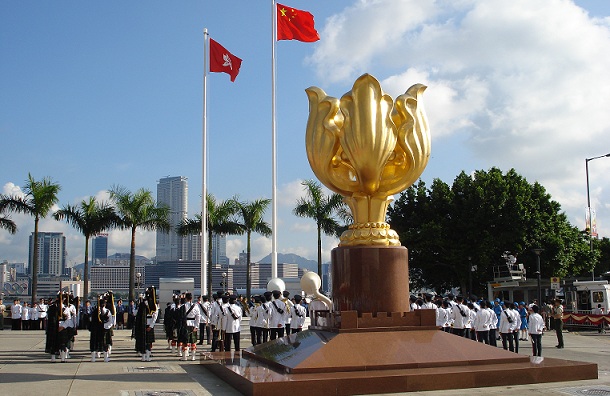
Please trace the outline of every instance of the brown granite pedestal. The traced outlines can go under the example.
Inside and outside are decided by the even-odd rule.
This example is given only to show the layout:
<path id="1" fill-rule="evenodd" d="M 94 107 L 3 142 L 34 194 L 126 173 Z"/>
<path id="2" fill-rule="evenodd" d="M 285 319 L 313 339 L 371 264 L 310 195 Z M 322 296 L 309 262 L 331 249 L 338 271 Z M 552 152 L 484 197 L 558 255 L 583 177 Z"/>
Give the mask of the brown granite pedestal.
<path id="1" fill-rule="evenodd" d="M 403 248 L 366 248 L 338 248 L 333 251 L 333 278 L 333 300 L 336 310 L 329 316 L 328 327 L 312 327 L 308 330 L 235 352 L 203 353 L 201 362 L 205 367 L 246 395 L 260 395 L 289 394 L 293 396 L 370 394 L 479 387 L 591 379 L 597 379 L 597 364 L 545 358 L 530 358 L 444 332 L 435 327 L 435 310 L 419 310 L 408 312 L 408 277 L 407 250 Z M 387 305 L 387 292 L 393 297 L 393 302 Z M 397 309 L 383 310 L 385 305 Z M 354 290 L 365 290 L 366 294 L 360 293 Z M 378 275 L 385 270 L 385 276 Z"/>

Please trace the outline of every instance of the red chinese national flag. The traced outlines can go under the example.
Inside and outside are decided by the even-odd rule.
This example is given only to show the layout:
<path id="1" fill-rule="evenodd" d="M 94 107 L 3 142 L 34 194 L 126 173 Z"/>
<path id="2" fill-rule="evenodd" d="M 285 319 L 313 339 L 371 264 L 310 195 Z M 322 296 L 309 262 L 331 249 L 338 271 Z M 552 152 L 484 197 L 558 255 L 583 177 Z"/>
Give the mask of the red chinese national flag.
<path id="1" fill-rule="evenodd" d="M 319 35 L 314 26 L 314 18 L 312 14 L 306 11 L 296 9 L 282 5 L 278 3 L 277 6 L 277 40 L 296 40 L 304 42 L 314 42 L 320 39 Z"/>
<path id="2" fill-rule="evenodd" d="M 210 72 L 223 72 L 229 74 L 232 82 L 235 80 L 239 72 L 242 60 L 232 54 L 214 40 L 210 38 Z"/>

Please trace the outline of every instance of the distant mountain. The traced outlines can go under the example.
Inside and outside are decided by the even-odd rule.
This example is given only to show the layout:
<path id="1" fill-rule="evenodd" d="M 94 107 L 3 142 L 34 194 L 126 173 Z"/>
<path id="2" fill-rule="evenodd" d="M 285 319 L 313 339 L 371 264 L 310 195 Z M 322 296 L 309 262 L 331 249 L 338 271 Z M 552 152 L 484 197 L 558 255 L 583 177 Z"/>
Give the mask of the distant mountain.
<path id="1" fill-rule="evenodd" d="M 317 272 L 317 261 L 313 260 L 310 260 L 295 254 L 286 254 L 278 253 L 277 256 L 278 263 L 293 263 L 298 264 L 299 268 L 306 269 L 312 271 Z M 265 257 L 256 262 L 267 264 L 271 263 L 271 253 Z"/>

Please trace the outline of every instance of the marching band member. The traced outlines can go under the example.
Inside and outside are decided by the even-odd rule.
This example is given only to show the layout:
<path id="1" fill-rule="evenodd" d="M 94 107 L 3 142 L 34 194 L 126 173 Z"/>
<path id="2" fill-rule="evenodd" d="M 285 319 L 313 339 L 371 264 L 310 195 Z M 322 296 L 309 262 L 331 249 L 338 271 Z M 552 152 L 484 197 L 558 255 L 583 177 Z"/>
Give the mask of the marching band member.
<path id="1" fill-rule="evenodd" d="M 187 360 L 189 353 L 189 349 L 192 353 L 192 360 L 196 360 L 196 351 L 197 333 L 201 319 L 201 314 L 199 304 L 193 302 L 192 294 L 187 292 L 185 295 L 185 302 L 180 309 L 182 314 L 183 322 L 179 336 L 179 342 L 182 346 L 182 354 L 183 352 L 182 360 Z"/>
<path id="2" fill-rule="evenodd" d="M 291 319 L 291 334 L 301 332 L 304 324 L 307 313 L 305 307 L 300 304 L 302 299 L 301 295 L 297 294 L 294 297 L 295 305 L 294 303 L 290 311 Z"/>
<path id="3" fill-rule="evenodd" d="M 136 310 L 136 317 L 134 325 L 135 345 L 138 352 L 142 354 L 142 361 L 151 361 L 151 352 L 153 344 L 155 341 L 154 328 L 158 315 L 158 308 L 156 298 L 156 289 L 152 286 L 146 289 L 145 295 L 141 297 L 140 302 Z"/>
<path id="4" fill-rule="evenodd" d="M 241 305 L 237 303 L 237 297 L 234 295 L 229 296 L 228 304 L 226 307 L 226 323 L 224 328 L 225 334 L 224 347 L 227 352 L 231 350 L 231 339 L 233 339 L 235 351 L 240 351 L 240 330 L 243 312 Z"/>
<path id="5" fill-rule="evenodd" d="M 56 363 L 56 357 L 59 353 L 59 322 L 61 315 L 59 297 L 55 301 L 51 301 L 48 307 L 47 312 L 46 335 L 45 352 L 51 355 L 51 362 Z"/>
<path id="6" fill-rule="evenodd" d="M 200 296 L 198 302 L 201 314 L 201 318 L 199 326 L 199 340 L 198 345 L 203 345 L 204 336 L 209 346 L 211 342 L 211 331 L 209 323 L 210 323 L 210 313 L 211 305 L 208 296 Z"/>
<path id="7" fill-rule="evenodd" d="M 263 328 L 262 340 L 263 344 L 269 340 L 270 332 L 269 322 L 271 313 L 272 305 L 272 299 L 273 295 L 270 291 L 266 291 L 264 294 L 265 301 L 263 301 L 263 306 L 265 318 L 265 324 Z"/>
<path id="8" fill-rule="evenodd" d="M 269 319 L 270 339 L 273 340 L 279 337 L 283 337 L 284 335 L 286 319 L 288 315 L 286 305 L 280 298 L 282 294 L 279 290 L 274 290 L 273 293 L 274 300 L 271 303 L 270 314 Z"/>
<path id="9" fill-rule="evenodd" d="M 292 333 L 290 331 L 291 325 L 291 310 L 293 305 L 292 301 L 288 298 L 290 294 L 290 292 L 286 290 L 282 291 L 282 296 L 281 300 L 286 306 L 287 313 L 286 318 L 285 326 L 286 332 L 287 335 Z"/>
<path id="10" fill-rule="evenodd" d="M 267 325 L 266 319 L 265 308 L 262 303 L 261 296 L 256 295 L 258 296 L 254 296 L 254 306 L 252 310 L 252 316 L 250 320 L 250 326 L 255 332 L 255 336 L 254 340 L 253 345 L 257 345 L 262 343 L 263 328 Z"/>
<path id="11" fill-rule="evenodd" d="M 99 297 L 97 306 L 92 315 L 90 327 L 90 340 L 91 362 L 96 362 L 96 356 L 103 352 L 104 354 L 104 361 L 109 363 L 110 350 L 110 346 L 112 343 L 112 337 L 111 330 L 114 323 L 114 319 L 111 310 L 107 307 L 114 304 L 112 302 L 112 297 L 108 295 L 104 295 Z"/>
<path id="12" fill-rule="evenodd" d="M 69 351 L 70 341 L 74 331 L 73 308 L 69 303 L 69 294 L 62 294 L 62 298 L 60 298 L 60 318 L 58 326 L 58 338 L 60 357 L 62 364 L 69 358 Z"/>

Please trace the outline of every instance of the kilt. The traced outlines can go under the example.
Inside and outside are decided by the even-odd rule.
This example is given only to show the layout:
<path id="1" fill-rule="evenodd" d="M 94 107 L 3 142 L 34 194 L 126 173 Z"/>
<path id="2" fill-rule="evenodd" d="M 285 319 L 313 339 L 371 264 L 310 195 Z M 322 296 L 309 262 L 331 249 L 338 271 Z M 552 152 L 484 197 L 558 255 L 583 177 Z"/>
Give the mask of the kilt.
<path id="1" fill-rule="evenodd" d="M 60 351 L 65 350 L 69 347 L 69 343 L 72 335 L 70 330 L 69 332 L 69 328 L 64 328 L 64 329 L 58 332 L 58 347 Z"/>
<path id="2" fill-rule="evenodd" d="M 155 342 L 155 339 L 154 328 L 152 328 L 149 330 L 151 331 L 146 331 L 146 342 L 147 344 L 151 344 Z M 149 329 L 148 325 L 147 327 L 147 330 Z"/>
<path id="3" fill-rule="evenodd" d="M 187 336 L 187 343 L 192 344 L 194 344 L 198 342 L 197 335 L 197 333 L 193 331 L 196 328 L 192 326 L 187 326 L 188 331 Z"/>

